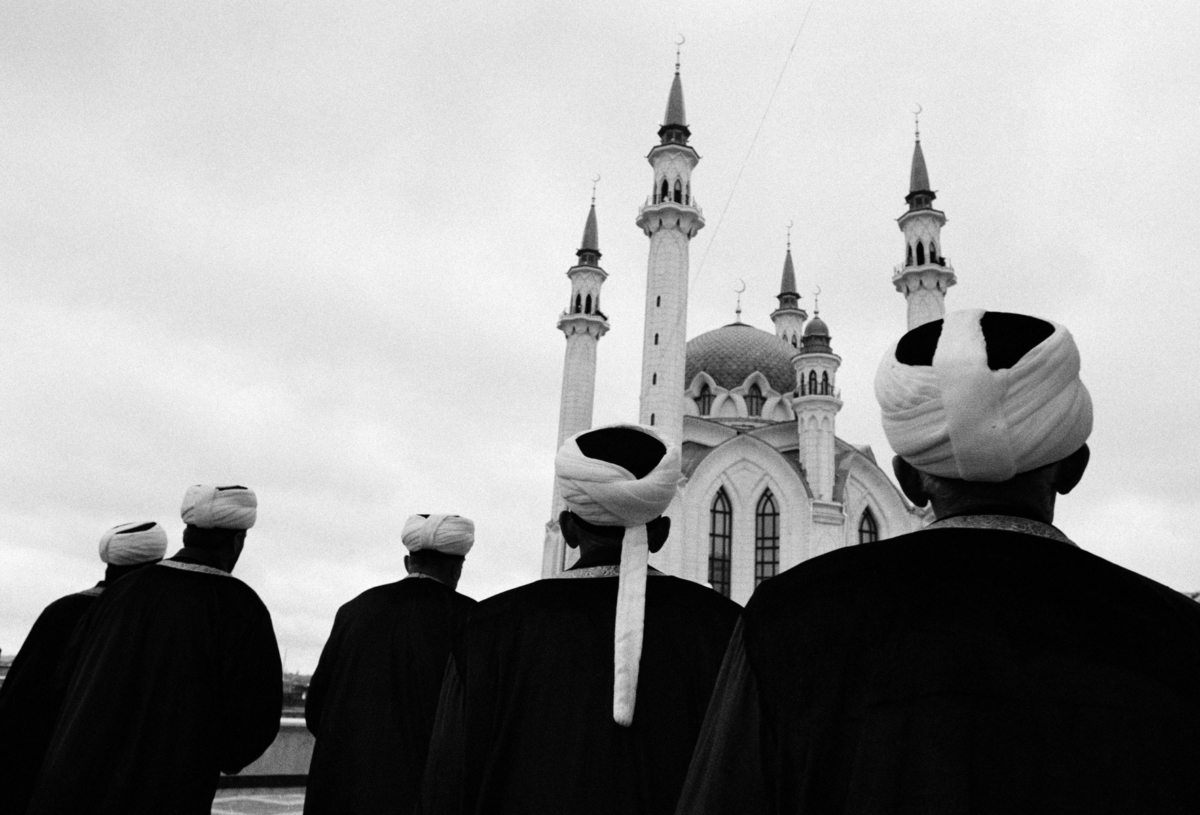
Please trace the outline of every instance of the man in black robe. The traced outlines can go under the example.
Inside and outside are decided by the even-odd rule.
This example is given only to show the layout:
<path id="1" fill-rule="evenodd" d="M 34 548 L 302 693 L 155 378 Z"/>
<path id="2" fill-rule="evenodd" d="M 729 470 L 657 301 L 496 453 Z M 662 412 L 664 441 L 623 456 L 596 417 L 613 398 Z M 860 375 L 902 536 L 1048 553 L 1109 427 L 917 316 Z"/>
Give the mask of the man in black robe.
<path id="1" fill-rule="evenodd" d="M 188 489 L 183 503 L 184 546 L 174 557 L 128 577 L 109 589 L 77 629 L 69 650 L 65 699 L 29 811 L 33 815 L 85 813 L 209 814 L 220 773 L 236 773 L 264 752 L 278 732 L 282 703 L 281 664 L 269 612 L 252 589 L 231 575 L 257 511 L 254 493 L 243 487 L 196 486 Z"/>
<path id="2" fill-rule="evenodd" d="M 455 813 L 668 813 L 672 812 L 739 607 L 709 588 L 648 569 L 646 557 L 665 543 L 671 523 L 661 515 L 676 493 L 679 477 L 679 448 L 669 448 L 652 430 L 632 425 L 597 429 L 566 440 L 556 459 L 557 484 L 568 509 L 559 516 L 565 540 L 582 551 L 578 564 L 558 578 L 541 580 L 481 601 L 471 613 L 464 641 L 448 664 L 424 782 L 422 809 L 428 815 Z"/>
<path id="3" fill-rule="evenodd" d="M 474 542 L 474 523 L 457 515 L 413 515 L 405 525 L 401 540 L 410 553 L 403 560 L 409 576 L 397 582 L 369 589 L 340 608 L 307 692 L 305 712 L 308 728 L 316 738 L 308 779 L 304 811 L 308 815 L 374 815 L 385 812 L 412 812 L 416 806 L 447 657 L 475 601 L 455 591 L 466 556 Z"/>
<path id="4" fill-rule="evenodd" d="M 998 813 L 1182 813 L 1199 811 L 1200 787 L 1200 606 L 1169 588 L 1087 553 L 1051 525 L 1056 497 L 1077 485 L 1087 464 L 1092 403 L 1078 376 L 1079 354 L 1063 326 L 1021 315 L 975 311 L 954 313 L 908 332 L 885 356 L 875 382 L 901 488 L 918 507 L 930 502 L 937 521 L 919 532 L 834 552 L 809 560 L 759 587 L 734 635 L 678 809 L 679 813 Z"/>
<path id="5" fill-rule="evenodd" d="M 0 815 L 25 812 L 45 751 L 51 738 L 61 700 L 54 692 L 55 676 L 73 633 L 80 620 L 107 587 L 123 577 L 160 561 L 165 553 L 167 541 L 164 529 L 154 522 L 120 524 L 104 533 L 99 544 L 100 560 L 106 564 L 105 578 L 92 587 L 58 599 L 45 608 L 34 624 L 0 687 L 0 763 L 5 779 L 0 788 Z"/>

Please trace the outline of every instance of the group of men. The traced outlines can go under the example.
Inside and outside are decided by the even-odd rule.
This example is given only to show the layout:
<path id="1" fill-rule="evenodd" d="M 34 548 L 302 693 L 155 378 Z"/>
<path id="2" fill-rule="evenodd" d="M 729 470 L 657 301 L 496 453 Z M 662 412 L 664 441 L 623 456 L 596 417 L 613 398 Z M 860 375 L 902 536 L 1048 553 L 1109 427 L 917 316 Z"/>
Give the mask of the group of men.
<path id="1" fill-rule="evenodd" d="M 875 382 L 900 488 L 916 506 L 931 505 L 936 520 L 921 532 L 823 554 L 761 584 L 744 610 L 705 586 L 661 574 L 647 559 L 671 540 L 667 510 L 681 482 L 680 451 L 648 427 L 615 424 L 568 438 L 555 460 L 563 537 L 581 556 L 565 573 L 474 602 L 455 591 L 474 526 L 459 515 L 412 516 L 404 528 L 406 579 L 366 591 L 339 610 L 307 695 L 306 722 L 315 736 L 305 813 L 419 812 L 426 815 L 524 813 L 1193 813 L 1200 803 L 1200 605 L 1162 585 L 1089 554 L 1052 524 L 1057 496 L 1073 490 L 1088 465 L 1092 409 L 1074 340 L 1062 325 L 1024 315 L 961 311 L 908 332 L 884 355 Z M 75 623 L 82 600 L 49 607 L 12 668 L 31 671 L 41 633 L 73 629 L 48 688 L 59 696 L 26 707 L 27 719 L 56 719 L 39 759 L 30 812 L 200 812 L 210 801 L 218 772 L 235 772 L 265 748 L 278 724 L 279 669 L 269 618 L 252 591 L 227 576 L 242 541 L 218 525 L 189 524 L 180 555 L 120 580 Z M 265 663 L 274 659 L 274 724 L 263 722 Z M 185 676 L 166 669 L 179 663 L 203 678 L 166 688 L 146 677 Z M 0 700 L 0 741 L 13 716 L 7 684 Z M 235 707 L 222 695 L 228 688 L 262 696 Z M 151 562 L 163 552 L 146 542 L 140 550 Z M 153 526 L 113 534 L 150 537 Z M 152 709 L 173 723 L 158 727 Z"/>

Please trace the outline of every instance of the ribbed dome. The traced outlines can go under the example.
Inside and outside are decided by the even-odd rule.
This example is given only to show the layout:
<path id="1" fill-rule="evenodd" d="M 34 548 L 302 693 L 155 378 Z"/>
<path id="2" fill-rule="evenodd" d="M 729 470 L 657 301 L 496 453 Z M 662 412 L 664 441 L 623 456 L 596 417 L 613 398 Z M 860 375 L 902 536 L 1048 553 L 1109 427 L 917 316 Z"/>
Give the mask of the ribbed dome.
<path id="1" fill-rule="evenodd" d="M 828 328 L 825 322 L 818 316 L 814 316 L 806 325 L 803 332 L 803 336 L 821 336 L 828 337 L 830 336 Z"/>
<path id="2" fill-rule="evenodd" d="M 742 323 L 733 323 L 697 336 L 687 342 L 686 351 L 685 386 L 689 386 L 698 373 L 705 372 L 721 387 L 731 389 L 741 386 L 754 371 L 761 372 L 774 390 L 783 394 L 795 390 L 795 372 L 790 360 L 797 350 L 772 334 Z"/>

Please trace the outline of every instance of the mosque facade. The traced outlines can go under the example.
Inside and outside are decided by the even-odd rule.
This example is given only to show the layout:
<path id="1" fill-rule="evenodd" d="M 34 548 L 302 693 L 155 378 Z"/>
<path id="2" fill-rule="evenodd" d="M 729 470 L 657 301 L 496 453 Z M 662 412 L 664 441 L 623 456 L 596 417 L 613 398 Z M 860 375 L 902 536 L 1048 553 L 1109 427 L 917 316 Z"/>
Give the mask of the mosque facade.
<path id="1" fill-rule="evenodd" d="M 841 362 L 828 324 L 815 311 L 811 319 L 800 303 L 790 245 L 784 259 L 777 308 L 770 314 L 771 332 L 738 321 L 686 339 L 690 241 L 706 224 L 692 193 L 692 176 L 700 157 L 691 146 L 678 65 L 657 144 L 651 149 L 652 189 L 635 220 L 649 240 L 639 420 L 681 447 L 685 485 L 667 513 L 673 524 L 668 544 L 650 562 L 664 572 L 703 583 L 744 605 L 759 582 L 814 556 L 836 549 L 915 531 L 931 520 L 926 510 L 912 507 L 881 467 L 868 446 L 852 444 L 836 436 L 836 418 L 843 406 L 836 379 Z M 591 427 L 598 343 L 610 327 L 600 302 L 604 279 L 593 200 L 575 265 L 569 268 L 570 298 L 557 323 L 566 338 L 558 442 Z M 935 208 L 918 131 L 913 157 L 906 211 L 897 221 L 905 241 L 905 261 L 895 267 L 891 283 L 906 298 L 909 329 L 943 316 L 945 291 L 956 282 L 954 270 L 942 252 L 941 233 L 946 215 Z M 543 577 L 555 576 L 571 565 L 575 555 L 563 542 L 556 522 L 563 503 L 555 491 L 543 552 Z"/>

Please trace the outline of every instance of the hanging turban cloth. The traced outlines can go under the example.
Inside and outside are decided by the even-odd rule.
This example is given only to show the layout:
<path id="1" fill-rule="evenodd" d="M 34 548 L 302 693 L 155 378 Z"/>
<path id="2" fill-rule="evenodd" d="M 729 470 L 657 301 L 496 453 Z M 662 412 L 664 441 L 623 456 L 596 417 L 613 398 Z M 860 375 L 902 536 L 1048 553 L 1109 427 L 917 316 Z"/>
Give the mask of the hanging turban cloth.
<path id="1" fill-rule="evenodd" d="M 248 530 L 255 525 L 257 501 L 256 496 L 251 489 L 241 486 L 194 485 L 188 488 L 184 497 L 181 512 L 182 519 L 187 525 L 207 529 L 214 528 L 238 530 Z"/>
<path id="2" fill-rule="evenodd" d="M 165 554 L 167 546 L 167 535 L 163 528 L 155 522 L 122 524 L 106 531 L 100 540 L 99 547 L 100 558 L 104 563 L 116 566 L 132 565 L 162 559 Z"/>
<path id="3" fill-rule="evenodd" d="M 874 383 L 886 436 L 898 455 L 919 470 L 942 477 L 978 482 L 998 482 L 1068 457 L 1085 444 L 1092 428 L 1092 405 L 1088 391 L 1079 378 L 1080 356 L 1070 332 L 1062 325 L 1019 314 L 970 310 L 954 312 L 908 332 L 883 358 Z"/>
<path id="4" fill-rule="evenodd" d="M 599 526 L 624 527 L 614 637 L 614 680 L 613 717 L 618 725 L 629 727 L 633 719 L 642 646 L 648 551 L 647 523 L 662 515 L 676 494 L 681 479 L 679 447 L 669 446 L 654 430 L 636 425 L 613 425 L 577 434 L 567 439 L 556 454 L 555 467 L 557 488 L 568 509 L 582 520 Z"/>
<path id="5" fill-rule="evenodd" d="M 436 514 L 423 515 L 419 514 L 410 516 L 403 527 L 402 536 L 402 544 L 412 553 L 424 550 L 434 551 L 449 555 L 464 556 L 470 551 L 474 542 L 474 524 L 471 519 L 458 515 Z"/>

